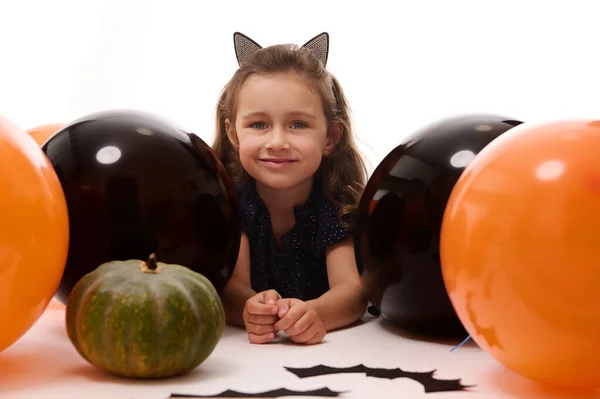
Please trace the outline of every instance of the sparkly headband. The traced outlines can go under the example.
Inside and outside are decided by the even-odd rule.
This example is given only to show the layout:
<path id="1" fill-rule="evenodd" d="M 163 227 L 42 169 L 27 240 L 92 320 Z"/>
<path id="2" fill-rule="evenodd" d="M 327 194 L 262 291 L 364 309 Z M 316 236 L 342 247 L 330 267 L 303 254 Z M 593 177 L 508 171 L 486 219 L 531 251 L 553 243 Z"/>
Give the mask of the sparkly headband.
<path id="1" fill-rule="evenodd" d="M 235 51 L 238 63 L 240 65 L 253 53 L 262 48 L 262 47 L 253 40 L 241 33 L 235 31 L 234 36 L 234 43 Z M 327 32 L 324 32 L 311 39 L 301 47 L 311 50 L 322 63 L 326 66 L 328 56 L 329 44 L 329 36 Z"/>

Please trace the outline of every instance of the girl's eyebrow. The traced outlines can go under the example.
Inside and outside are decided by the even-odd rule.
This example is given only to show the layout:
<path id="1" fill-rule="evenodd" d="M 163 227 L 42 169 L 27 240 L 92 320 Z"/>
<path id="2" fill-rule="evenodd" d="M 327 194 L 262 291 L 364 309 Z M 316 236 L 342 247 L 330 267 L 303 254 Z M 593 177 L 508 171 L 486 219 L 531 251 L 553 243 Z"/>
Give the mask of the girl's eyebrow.
<path id="1" fill-rule="evenodd" d="M 241 115 L 241 119 L 248 119 L 258 117 L 265 117 L 267 113 L 259 111 L 255 111 L 253 112 L 249 112 Z"/>
<path id="2" fill-rule="evenodd" d="M 301 117 L 314 120 L 318 118 L 317 117 L 311 113 L 306 112 L 302 111 L 294 111 L 289 113 L 290 116 L 294 116 Z"/>
<path id="3" fill-rule="evenodd" d="M 302 111 L 293 111 L 286 114 L 289 116 L 296 117 L 300 117 L 313 120 L 317 119 L 317 117 L 313 114 L 308 112 Z M 260 117 L 262 118 L 267 116 L 267 112 L 258 111 L 254 111 L 252 112 L 248 112 L 244 114 L 241 115 L 241 119 L 249 119 L 253 118 Z"/>

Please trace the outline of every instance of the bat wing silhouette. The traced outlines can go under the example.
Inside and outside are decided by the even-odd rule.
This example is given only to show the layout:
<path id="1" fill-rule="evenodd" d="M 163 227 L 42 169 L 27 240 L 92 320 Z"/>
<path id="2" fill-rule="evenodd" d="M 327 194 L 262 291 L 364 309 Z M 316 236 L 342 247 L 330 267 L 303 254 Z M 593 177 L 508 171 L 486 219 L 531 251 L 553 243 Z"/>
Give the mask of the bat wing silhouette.
<path id="1" fill-rule="evenodd" d="M 459 391 L 473 386 L 462 385 L 460 379 L 452 380 L 444 380 L 436 379 L 433 375 L 436 370 L 425 372 L 408 372 L 399 368 L 389 369 L 368 367 L 362 364 L 349 367 L 333 367 L 322 365 L 306 368 L 297 368 L 285 367 L 287 371 L 291 372 L 300 378 L 304 378 L 334 374 L 353 373 L 364 373 L 368 377 L 391 379 L 402 378 L 408 378 L 420 383 L 423 386 L 426 393 L 440 392 Z"/>
<path id="2" fill-rule="evenodd" d="M 333 391 L 328 388 L 323 388 L 305 391 L 296 391 L 283 388 L 273 390 L 255 393 L 248 393 L 231 390 L 227 390 L 215 395 L 205 395 L 183 394 L 171 394 L 170 398 L 276 398 L 290 396 L 303 396 L 326 397 L 336 397 L 345 392 L 339 392 Z"/>

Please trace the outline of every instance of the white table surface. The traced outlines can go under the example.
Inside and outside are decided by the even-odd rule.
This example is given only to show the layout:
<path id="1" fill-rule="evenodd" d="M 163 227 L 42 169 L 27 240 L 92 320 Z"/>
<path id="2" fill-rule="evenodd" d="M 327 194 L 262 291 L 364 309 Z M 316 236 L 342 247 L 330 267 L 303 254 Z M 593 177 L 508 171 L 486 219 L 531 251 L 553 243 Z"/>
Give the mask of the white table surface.
<path id="1" fill-rule="evenodd" d="M 0 354 L 0 399 L 65 398 L 164 399 L 173 393 L 186 394 L 213 395 L 229 389 L 247 392 L 261 392 L 281 388 L 308 390 L 326 387 L 335 391 L 346 391 L 339 398 L 431 398 L 436 399 L 475 398 L 571 398 L 571 394 L 545 390 L 505 369 L 471 341 L 453 352 L 449 350 L 459 342 L 416 339 L 380 319 L 365 315 L 362 323 L 347 329 L 329 333 L 322 344 L 311 346 L 292 345 L 283 337 L 276 343 L 265 345 L 248 344 L 246 333 L 241 328 L 227 327 L 223 337 L 210 357 L 195 370 L 184 376 L 159 381 L 137 381 L 110 376 L 89 364 L 77 354 L 67 337 L 62 306 L 51 305 L 33 327 L 20 340 Z M 347 367 L 359 364 L 381 368 L 400 368 L 406 371 L 423 372 L 437 369 L 435 376 L 440 379 L 461 379 L 464 385 L 477 385 L 467 391 L 426 393 L 420 383 L 404 378 L 390 380 L 368 377 L 363 374 L 341 374 L 300 379 L 283 367 L 311 367 L 319 364 L 340 367 Z M 587 394 L 577 398 L 598 397 Z"/>

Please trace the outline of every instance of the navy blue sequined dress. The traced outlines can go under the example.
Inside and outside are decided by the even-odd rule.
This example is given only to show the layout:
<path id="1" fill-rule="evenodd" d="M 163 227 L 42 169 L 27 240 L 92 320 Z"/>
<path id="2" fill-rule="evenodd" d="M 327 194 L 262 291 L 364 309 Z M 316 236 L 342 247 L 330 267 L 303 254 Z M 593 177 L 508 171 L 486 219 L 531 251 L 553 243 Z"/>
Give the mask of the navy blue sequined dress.
<path id="1" fill-rule="evenodd" d="M 304 206 L 294 208 L 296 223 L 292 230 L 282 235 L 280 239 L 285 246 L 285 250 L 280 250 L 277 246 L 273 232 L 269 212 L 256 190 L 254 181 L 237 188 L 242 221 L 242 229 L 248 236 L 250 248 L 251 270 L 251 284 L 254 291 L 259 292 L 273 288 L 284 298 L 295 298 L 305 301 L 317 298 L 329 290 L 329 286 L 325 254 L 326 248 L 347 238 L 350 232 L 339 223 L 338 216 L 339 208 L 327 199 L 318 178 L 308 199 Z"/>

